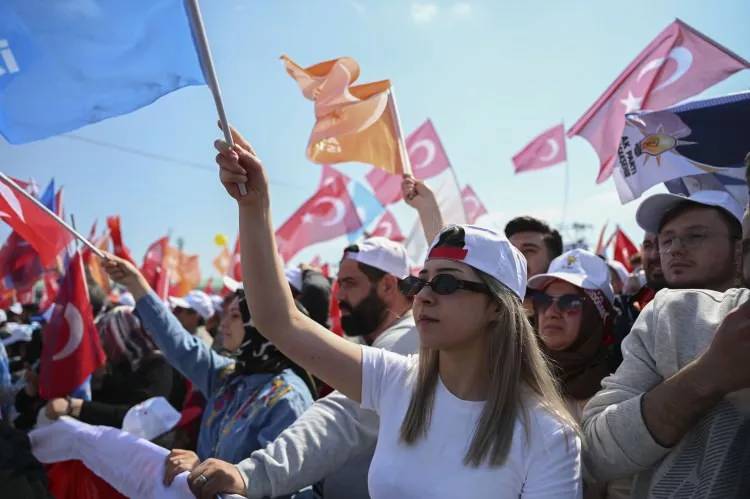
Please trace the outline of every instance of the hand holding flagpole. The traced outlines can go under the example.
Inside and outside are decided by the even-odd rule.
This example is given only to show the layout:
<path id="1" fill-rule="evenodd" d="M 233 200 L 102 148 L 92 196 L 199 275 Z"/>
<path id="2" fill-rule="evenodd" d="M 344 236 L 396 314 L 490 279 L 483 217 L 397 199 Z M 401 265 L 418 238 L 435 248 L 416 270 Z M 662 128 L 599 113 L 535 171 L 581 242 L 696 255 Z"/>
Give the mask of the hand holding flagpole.
<path id="1" fill-rule="evenodd" d="M 208 85 L 211 90 L 219 116 L 221 127 L 224 134 L 225 140 L 230 146 L 235 146 L 231 133 L 223 102 L 220 86 L 214 67 L 211 53 L 199 5 L 198 0 L 188 0 L 186 4 L 193 30 L 194 39 L 203 71 Z M 247 195 L 247 191 L 244 184 L 237 184 L 241 196 Z"/>
<path id="2" fill-rule="evenodd" d="M 77 239 L 91 250 L 99 257 L 105 259 L 106 255 L 102 251 L 89 241 L 75 229 L 69 225 L 56 214 L 48 208 L 32 195 L 21 187 L 12 179 L 0 171 L 0 179 L 5 183 L 45 212 L 51 217 L 60 225 L 69 232 Z"/>

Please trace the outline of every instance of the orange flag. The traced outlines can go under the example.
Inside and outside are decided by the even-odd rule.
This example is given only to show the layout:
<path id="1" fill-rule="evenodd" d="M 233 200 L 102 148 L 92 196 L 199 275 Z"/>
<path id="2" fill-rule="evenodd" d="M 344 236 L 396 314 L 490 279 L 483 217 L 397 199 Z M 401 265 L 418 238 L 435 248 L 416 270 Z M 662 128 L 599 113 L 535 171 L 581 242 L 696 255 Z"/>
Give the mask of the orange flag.
<path id="1" fill-rule="evenodd" d="M 230 266 L 232 261 L 232 255 L 229 251 L 226 245 L 221 248 L 222 249 L 218 256 L 212 262 L 214 267 L 221 276 L 227 275 Z"/>
<path id="2" fill-rule="evenodd" d="M 170 296 L 183 296 L 199 286 L 201 279 L 199 260 L 199 255 L 188 255 L 176 248 L 170 246 L 167 250 L 167 254 L 164 264 L 171 280 L 169 292 Z"/>
<path id="3" fill-rule="evenodd" d="M 385 80 L 367 84 L 351 86 L 360 74 L 358 63 L 351 58 L 345 57 L 320 63 L 303 69 L 286 56 L 282 56 L 287 72 L 298 84 L 304 96 L 315 103 L 316 120 L 307 147 L 306 156 L 313 162 L 321 164 L 333 164 L 351 161 L 367 163 L 393 174 L 403 174 L 404 167 L 399 146 L 400 139 L 399 128 L 395 115 L 390 80 Z"/>

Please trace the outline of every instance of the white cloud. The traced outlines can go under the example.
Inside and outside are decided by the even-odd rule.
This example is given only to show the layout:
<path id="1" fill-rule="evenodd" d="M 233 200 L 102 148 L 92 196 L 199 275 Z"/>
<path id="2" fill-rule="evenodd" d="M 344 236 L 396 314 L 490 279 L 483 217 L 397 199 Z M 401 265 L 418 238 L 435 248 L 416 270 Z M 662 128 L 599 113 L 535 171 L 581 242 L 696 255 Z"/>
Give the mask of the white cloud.
<path id="1" fill-rule="evenodd" d="M 411 12 L 412 18 L 416 24 L 426 24 L 430 22 L 437 16 L 438 10 L 437 5 L 428 3 L 416 3 L 412 5 Z"/>
<path id="2" fill-rule="evenodd" d="M 466 2 L 459 2 L 454 4 L 452 8 L 452 12 L 457 16 L 464 17 L 469 16 L 472 12 L 472 7 L 470 3 Z"/>

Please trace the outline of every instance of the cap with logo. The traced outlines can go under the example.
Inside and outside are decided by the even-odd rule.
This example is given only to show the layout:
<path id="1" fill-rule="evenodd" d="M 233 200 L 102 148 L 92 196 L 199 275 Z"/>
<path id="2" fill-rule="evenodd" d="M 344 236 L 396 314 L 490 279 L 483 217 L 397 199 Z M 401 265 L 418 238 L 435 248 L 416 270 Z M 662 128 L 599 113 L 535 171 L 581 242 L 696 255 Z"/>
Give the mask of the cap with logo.
<path id="1" fill-rule="evenodd" d="M 471 225 L 452 225 L 443 229 L 433 242 L 428 252 L 427 261 L 435 259 L 444 259 L 462 262 L 482 272 L 491 276 L 509 289 L 522 300 L 525 296 L 527 281 L 527 263 L 525 258 L 510 242 L 505 235 L 487 228 Z"/>
<path id="2" fill-rule="evenodd" d="M 528 284 L 529 288 L 536 290 L 543 290 L 553 281 L 557 279 L 567 282 L 577 287 L 589 290 L 600 290 L 610 303 L 614 303 L 614 293 L 610 278 L 609 267 L 605 261 L 593 253 L 582 249 L 574 249 L 566 252 L 556 258 L 551 262 L 547 273 L 537 275 L 532 277 Z"/>

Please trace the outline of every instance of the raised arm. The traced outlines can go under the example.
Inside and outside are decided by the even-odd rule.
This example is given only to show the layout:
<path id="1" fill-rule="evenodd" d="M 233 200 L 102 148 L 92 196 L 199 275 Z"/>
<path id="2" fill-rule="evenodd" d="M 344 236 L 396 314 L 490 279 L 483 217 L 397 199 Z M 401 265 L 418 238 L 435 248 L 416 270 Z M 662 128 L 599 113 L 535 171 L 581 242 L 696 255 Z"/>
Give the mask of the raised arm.
<path id="1" fill-rule="evenodd" d="M 241 260 L 247 302 L 255 325 L 278 349 L 295 362 L 354 400 L 360 401 L 362 380 L 361 347 L 335 335 L 297 310 L 285 278 L 282 263 L 278 254 L 272 224 L 267 178 L 261 162 L 250 144 L 233 128 L 234 148 L 223 141 L 216 141 L 215 146 L 219 152 L 216 159 L 220 167 L 221 180 L 227 191 L 237 202 L 239 211 Z M 241 197 L 237 183 L 246 185 L 247 195 Z"/>
<path id="2" fill-rule="evenodd" d="M 402 192 L 406 203 L 417 211 L 420 218 L 428 245 L 429 245 L 440 232 L 445 224 L 438 204 L 435 196 L 432 190 L 423 182 L 411 176 L 405 176 L 402 185 Z"/>

